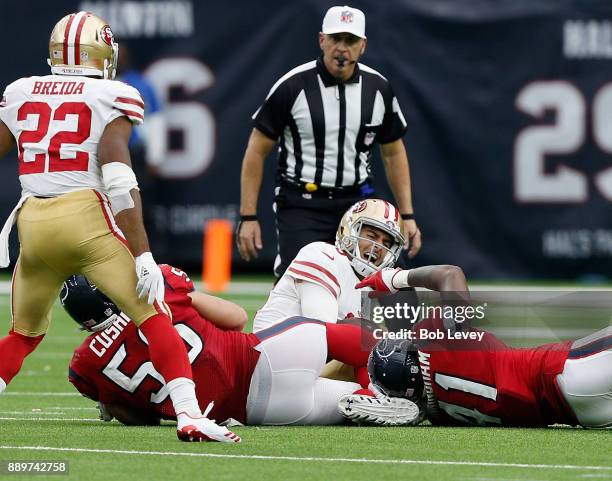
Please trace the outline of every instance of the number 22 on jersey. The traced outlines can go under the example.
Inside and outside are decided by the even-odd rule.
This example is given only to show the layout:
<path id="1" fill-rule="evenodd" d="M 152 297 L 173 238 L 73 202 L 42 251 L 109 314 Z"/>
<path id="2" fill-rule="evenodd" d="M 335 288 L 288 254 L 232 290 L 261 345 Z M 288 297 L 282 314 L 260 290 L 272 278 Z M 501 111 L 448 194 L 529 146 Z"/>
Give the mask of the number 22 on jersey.
<path id="1" fill-rule="evenodd" d="M 85 151 L 76 150 L 72 156 L 61 156 L 62 146 L 66 144 L 79 145 L 86 141 L 90 137 L 92 112 L 90 107 L 84 102 L 63 102 L 53 110 L 51 106 L 44 102 L 37 102 L 27 101 L 19 109 L 17 115 L 17 121 L 25 121 L 34 116 L 38 117 L 35 129 L 23 130 L 18 137 L 19 163 L 19 175 L 33 174 L 47 172 L 74 171 L 88 171 L 89 153 Z M 71 116 L 76 118 L 76 130 L 64 130 L 58 131 L 48 139 L 51 124 L 69 120 Z M 24 144 L 29 144 L 28 151 L 24 151 Z"/>

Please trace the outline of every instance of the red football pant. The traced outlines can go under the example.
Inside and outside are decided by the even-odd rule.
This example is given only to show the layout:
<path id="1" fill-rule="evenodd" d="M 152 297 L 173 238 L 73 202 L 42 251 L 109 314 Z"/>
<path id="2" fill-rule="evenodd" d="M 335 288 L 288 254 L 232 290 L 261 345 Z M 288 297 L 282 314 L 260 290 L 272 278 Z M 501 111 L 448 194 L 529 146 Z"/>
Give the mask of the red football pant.
<path id="1" fill-rule="evenodd" d="M 149 318 L 142 323 L 139 328 L 145 336 L 148 342 L 149 354 L 154 367 L 163 377 L 166 383 L 178 378 L 185 378 L 192 379 L 192 371 L 185 346 L 183 342 L 168 316 L 164 314 L 158 314 Z"/>
<path id="2" fill-rule="evenodd" d="M 326 323 L 328 354 L 331 358 L 349 365 L 355 369 L 355 374 L 357 381 L 363 388 L 367 388 L 369 384 L 369 377 L 367 369 L 368 358 L 373 344 L 373 338 L 369 332 L 356 325 Z"/>
<path id="3" fill-rule="evenodd" d="M 44 337 L 45 334 L 33 337 L 27 336 L 11 330 L 7 336 L 0 340 L 0 377 L 7 385 L 20 370 L 24 360 L 29 354 L 35 350 Z"/>

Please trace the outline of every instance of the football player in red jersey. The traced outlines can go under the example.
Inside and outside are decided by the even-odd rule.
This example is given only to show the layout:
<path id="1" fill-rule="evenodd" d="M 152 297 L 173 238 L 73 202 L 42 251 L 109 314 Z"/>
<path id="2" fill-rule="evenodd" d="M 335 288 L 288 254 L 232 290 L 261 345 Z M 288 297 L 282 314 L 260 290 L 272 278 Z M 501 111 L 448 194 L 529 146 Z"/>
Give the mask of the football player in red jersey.
<path id="1" fill-rule="evenodd" d="M 49 40 L 49 63 L 52 75 L 24 77 L 6 86 L 0 101 L 0 159 L 17 144 L 21 197 L 0 233 L 0 268 L 9 266 L 8 237 L 15 221 L 19 229 L 20 254 L 15 267 L 11 291 L 12 323 L 9 334 L 0 340 L 0 394 L 20 370 L 25 357 L 35 350 L 47 332 L 52 306 L 65 278 L 76 272 L 85 274 L 108 294 L 146 335 L 151 361 L 163 376 L 178 418 L 178 438 L 187 441 L 213 440 L 228 442 L 240 441 L 237 436 L 202 416 L 196 397 L 191 368 L 185 348 L 163 307 L 164 291 L 163 276 L 152 256 L 142 219 L 141 198 L 129 156 L 128 142 L 133 126 L 144 121 L 144 104 L 137 90 L 114 79 L 118 55 L 118 48 L 109 25 L 102 19 L 88 12 L 67 14 L 55 25 Z"/>
<path id="2" fill-rule="evenodd" d="M 363 343 L 373 344 L 371 335 L 354 325 L 338 325 L 301 317 L 294 317 L 255 334 L 248 334 L 220 329 L 203 317 L 193 298 L 194 285 L 182 271 L 167 265 L 160 265 L 166 283 L 165 300 L 172 313 L 175 328 L 187 346 L 189 358 L 192 364 L 198 400 L 201 406 L 209 406 L 205 413 L 218 420 L 234 419 L 244 424 L 304 425 L 337 424 L 344 420 L 338 409 L 338 401 L 342 396 L 365 388 L 370 384 L 366 364 L 370 349 L 362 347 Z M 175 419 L 175 414 L 163 378 L 151 364 L 146 347 L 147 339 L 111 301 L 81 276 L 69 278 L 62 291 L 61 300 L 68 313 L 85 328 L 94 331 L 75 352 L 70 364 L 69 379 L 81 393 L 104 404 L 104 410 L 127 424 L 149 424 L 159 422 L 160 418 Z M 391 424 L 412 419 L 419 413 L 416 405 L 407 399 L 372 398 L 371 421 L 381 424 Z M 353 365 L 360 384 L 318 377 L 328 357 Z M 219 313 L 213 309 L 208 313 L 218 325 Z M 391 405 L 393 417 L 385 417 Z"/>
<path id="3" fill-rule="evenodd" d="M 489 333 L 455 323 L 452 331 L 461 334 L 456 336 L 440 320 L 428 319 L 415 326 L 415 340 L 381 340 L 372 352 L 369 365 L 372 382 L 389 395 L 403 395 L 415 400 L 425 398 L 423 406 L 430 421 L 435 424 L 458 424 L 520 426 L 545 426 L 555 424 L 578 425 L 591 428 L 612 427 L 612 326 L 581 339 L 527 348 L 512 348 Z M 424 287 L 434 290 L 468 293 L 467 282 L 460 268 L 452 266 L 431 266 L 405 271 L 392 269 L 378 272 L 359 283 L 381 292 L 393 292 L 404 286 Z M 362 403 L 358 396 L 348 396 L 354 414 Z"/>

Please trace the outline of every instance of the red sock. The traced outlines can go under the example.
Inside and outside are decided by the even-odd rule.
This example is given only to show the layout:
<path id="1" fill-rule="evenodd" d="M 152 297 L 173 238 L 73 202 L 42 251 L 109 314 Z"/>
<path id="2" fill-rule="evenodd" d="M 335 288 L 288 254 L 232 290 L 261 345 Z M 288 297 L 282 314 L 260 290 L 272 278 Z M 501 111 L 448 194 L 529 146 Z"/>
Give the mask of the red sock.
<path id="1" fill-rule="evenodd" d="M 362 389 L 357 390 L 352 394 L 364 395 L 372 397 L 375 397 L 375 394 L 371 390 L 366 388 L 362 388 Z"/>
<path id="2" fill-rule="evenodd" d="M 150 358 L 155 368 L 163 377 L 167 383 L 177 378 L 185 378 L 192 379 L 192 372 L 185 346 L 177 331 L 173 326 L 168 316 L 164 314 L 158 314 L 149 318 L 142 323 L 139 328 L 145 336 L 148 342 Z"/>
<path id="3" fill-rule="evenodd" d="M 372 336 L 368 331 L 362 330 L 359 326 L 347 324 L 338 324 L 326 323 L 328 354 L 331 358 L 354 367 L 357 380 L 365 389 L 369 384 L 369 376 L 367 370 L 367 363 L 372 344 Z"/>
<path id="4" fill-rule="evenodd" d="M 44 337 L 45 334 L 33 337 L 27 336 L 11 330 L 7 336 L 0 340 L 0 358 L 2 361 L 0 364 L 0 378 L 8 385 L 11 380 L 19 371 L 26 356 L 35 350 Z"/>

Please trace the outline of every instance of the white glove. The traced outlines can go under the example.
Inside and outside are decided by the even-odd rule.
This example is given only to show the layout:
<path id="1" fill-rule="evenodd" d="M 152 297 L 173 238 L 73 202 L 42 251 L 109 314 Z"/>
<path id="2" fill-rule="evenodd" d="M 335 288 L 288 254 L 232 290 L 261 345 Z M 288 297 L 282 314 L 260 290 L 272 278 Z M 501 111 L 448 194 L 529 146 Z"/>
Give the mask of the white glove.
<path id="1" fill-rule="evenodd" d="M 135 258 L 136 264 L 136 271 L 138 279 L 137 288 L 138 297 L 141 298 L 148 294 L 147 303 L 152 304 L 156 299 L 161 304 L 164 300 L 164 292 L 165 294 L 164 279 L 161 270 L 153 258 L 151 252 L 145 252 Z"/>

